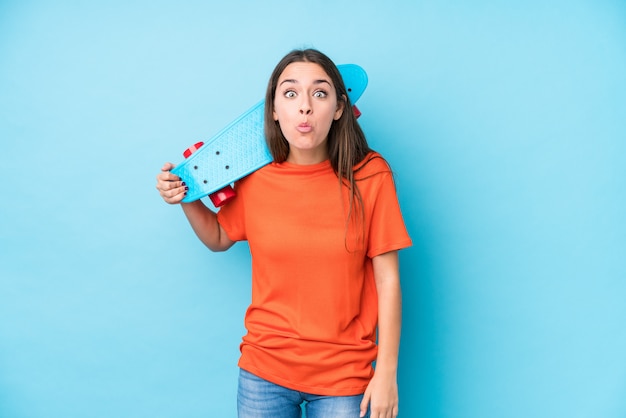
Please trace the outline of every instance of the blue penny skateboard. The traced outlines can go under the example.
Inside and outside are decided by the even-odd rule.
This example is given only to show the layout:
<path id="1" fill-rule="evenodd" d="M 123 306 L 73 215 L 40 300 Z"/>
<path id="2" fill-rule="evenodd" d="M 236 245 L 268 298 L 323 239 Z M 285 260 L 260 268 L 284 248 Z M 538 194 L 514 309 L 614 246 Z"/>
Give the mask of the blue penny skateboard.
<path id="1" fill-rule="evenodd" d="M 262 100 L 211 138 L 206 143 L 198 142 L 183 153 L 185 160 L 170 171 L 186 183 L 188 190 L 183 202 L 192 202 L 208 195 L 215 207 L 220 207 L 236 195 L 230 184 L 270 163 L 273 159 L 267 146 L 264 134 L 264 100 Z M 361 116 L 355 104 L 366 88 L 368 80 L 366 72 L 358 65 L 346 64 L 337 66 L 344 81 L 355 116 Z"/>

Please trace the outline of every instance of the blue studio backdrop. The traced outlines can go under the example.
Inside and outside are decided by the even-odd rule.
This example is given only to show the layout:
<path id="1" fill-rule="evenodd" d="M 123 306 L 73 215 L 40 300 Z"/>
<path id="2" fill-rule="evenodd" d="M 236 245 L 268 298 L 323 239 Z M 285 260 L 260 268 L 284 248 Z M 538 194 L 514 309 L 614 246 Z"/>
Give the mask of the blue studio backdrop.
<path id="1" fill-rule="evenodd" d="M 224 254 L 209 253 L 194 236 L 179 207 L 164 204 L 155 189 L 155 177 L 164 161 L 179 162 L 186 147 L 215 133 L 261 97 L 273 65 L 292 48 L 316 47 L 339 63 L 358 63 L 367 70 L 371 83 L 360 101 L 361 123 L 372 147 L 384 154 L 395 171 L 399 198 L 415 246 L 400 253 L 404 309 L 399 377 L 402 417 L 473 418 L 623 418 L 626 412 L 626 5 L 621 0 L 505 1 L 280 1 L 17 1 L 0 0 L 0 160 L 2 164 L 2 198 L 0 202 L 0 418 L 235 417 L 238 345 L 243 332 L 243 316 L 250 297 L 250 256 L 243 242 Z"/>

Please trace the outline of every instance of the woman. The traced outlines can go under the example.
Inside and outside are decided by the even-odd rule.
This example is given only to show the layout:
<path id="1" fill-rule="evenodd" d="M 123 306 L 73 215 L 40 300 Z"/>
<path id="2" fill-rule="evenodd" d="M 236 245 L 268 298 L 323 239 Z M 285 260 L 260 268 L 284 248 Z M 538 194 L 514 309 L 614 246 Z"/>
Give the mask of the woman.
<path id="1" fill-rule="evenodd" d="M 400 211 L 390 170 L 383 158 L 370 149 L 352 111 L 345 86 L 335 64 L 318 50 L 293 50 L 279 62 L 269 79 L 265 104 L 265 136 L 275 161 L 236 183 L 237 196 L 216 214 L 199 201 L 181 205 L 198 238 L 212 251 L 225 251 L 237 241 L 248 240 L 252 258 L 252 300 L 245 317 L 247 333 L 241 345 L 238 403 L 239 417 L 300 417 L 300 404 L 306 405 L 307 418 L 326 417 L 396 417 L 398 412 L 397 368 L 401 315 L 401 298 L 397 250 L 411 245 Z M 181 203 L 187 187 L 170 171 L 174 165 L 166 163 L 157 177 L 157 188 L 165 201 L 172 204 Z"/>

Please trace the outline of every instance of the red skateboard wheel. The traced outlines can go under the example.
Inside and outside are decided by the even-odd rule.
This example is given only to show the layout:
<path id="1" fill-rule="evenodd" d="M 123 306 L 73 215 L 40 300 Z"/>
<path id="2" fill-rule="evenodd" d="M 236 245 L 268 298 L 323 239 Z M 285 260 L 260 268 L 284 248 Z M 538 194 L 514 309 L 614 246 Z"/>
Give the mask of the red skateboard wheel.
<path id="1" fill-rule="evenodd" d="M 360 117 L 362 113 L 360 111 L 357 107 L 358 106 L 354 105 L 352 106 L 353 112 L 354 114 L 357 119 Z"/>
<path id="2" fill-rule="evenodd" d="M 184 158 L 189 158 L 189 156 L 190 156 L 202 146 L 205 144 L 202 142 L 197 142 L 197 143 L 185 150 L 183 153 Z"/>
<path id="3" fill-rule="evenodd" d="M 236 196 L 234 189 L 230 186 L 227 186 L 222 189 L 209 195 L 209 197 L 215 207 L 219 207 L 223 205 Z"/>

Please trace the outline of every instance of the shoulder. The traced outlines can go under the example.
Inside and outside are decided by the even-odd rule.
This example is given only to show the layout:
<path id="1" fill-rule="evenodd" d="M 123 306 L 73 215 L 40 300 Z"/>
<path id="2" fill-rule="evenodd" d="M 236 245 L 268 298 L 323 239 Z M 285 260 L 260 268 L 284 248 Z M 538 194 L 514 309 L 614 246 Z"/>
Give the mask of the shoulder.
<path id="1" fill-rule="evenodd" d="M 366 157 L 354 167 L 355 179 L 362 179 L 379 174 L 391 174 L 391 169 L 388 163 L 381 154 L 373 151 L 364 156 Z"/>
<path id="2" fill-rule="evenodd" d="M 273 162 L 270 163 L 248 174 L 235 182 L 235 184 L 241 186 L 239 187 L 245 186 L 249 183 L 253 184 L 266 177 L 274 174 L 278 171 L 277 164 Z"/>

